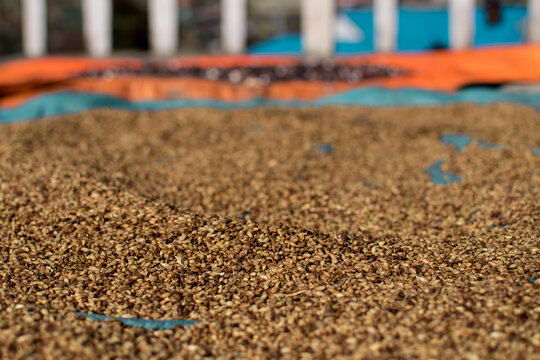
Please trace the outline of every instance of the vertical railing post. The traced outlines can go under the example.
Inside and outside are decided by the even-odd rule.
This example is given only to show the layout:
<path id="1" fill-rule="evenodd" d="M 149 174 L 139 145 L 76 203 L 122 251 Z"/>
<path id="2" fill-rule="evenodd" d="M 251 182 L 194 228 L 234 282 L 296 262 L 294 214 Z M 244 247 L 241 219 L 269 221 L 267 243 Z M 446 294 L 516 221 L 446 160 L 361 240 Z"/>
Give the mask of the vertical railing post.
<path id="1" fill-rule="evenodd" d="M 23 50 L 25 55 L 29 57 L 35 57 L 44 55 L 46 52 L 47 30 L 47 25 L 46 0 L 22 0 L 22 7 L 23 39 Z"/>
<path id="2" fill-rule="evenodd" d="M 178 43 L 178 30 L 179 26 L 178 21 L 178 0 L 148 0 L 149 25 L 150 41 L 153 53 L 159 56 L 168 56 L 172 55 L 177 51 Z"/>
<path id="3" fill-rule="evenodd" d="M 247 0 L 221 0 L 221 31 L 222 47 L 225 52 L 234 54 L 243 53 L 246 47 L 247 31 Z"/>
<path id="4" fill-rule="evenodd" d="M 398 4 L 397 0 L 374 0 L 374 16 L 375 38 L 375 46 L 377 51 L 382 52 L 390 52 L 395 50 L 397 46 L 398 20 Z"/>
<path id="5" fill-rule="evenodd" d="M 540 42 L 540 0 L 528 0 L 528 11 L 527 9 L 528 17 L 528 40 L 531 42 Z"/>
<path id="6" fill-rule="evenodd" d="M 302 39 L 304 51 L 309 57 L 320 58 L 328 58 L 333 55 L 335 48 L 335 39 L 334 28 L 336 15 L 335 0 L 302 0 L 301 19 Z"/>
<path id="7" fill-rule="evenodd" d="M 475 0 L 449 0 L 449 27 L 450 47 L 453 49 L 463 49 L 472 45 L 474 37 L 475 27 Z"/>
<path id="8" fill-rule="evenodd" d="M 85 42 L 88 52 L 93 56 L 100 57 L 109 55 L 111 53 L 112 45 L 112 0 L 83 0 L 82 6 L 83 16 L 83 29 Z"/>

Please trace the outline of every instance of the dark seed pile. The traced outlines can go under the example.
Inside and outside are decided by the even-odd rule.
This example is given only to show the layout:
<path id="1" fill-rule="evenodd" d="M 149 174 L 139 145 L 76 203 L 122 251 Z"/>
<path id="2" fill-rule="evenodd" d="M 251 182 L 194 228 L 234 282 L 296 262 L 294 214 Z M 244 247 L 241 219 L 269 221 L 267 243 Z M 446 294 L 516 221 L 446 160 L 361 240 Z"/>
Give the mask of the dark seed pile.
<path id="1" fill-rule="evenodd" d="M 228 111 L 198 109 L 150 113 L 95 111 L 35 122 L 1 126 L 0 138 L 0 359 L 100 358 L 210 359 L 539 359 L 540 349 L 540 260 L 540 158 L 529 150 L 540 146 L 540 114 L 529 108 L 509 105 L 487 106 L 458 105 L 445 107 L 388 109 L 334 108 L 307 110 L 267 109 Z M 196 325 L 159 331 L 131 327 L 116 320 L 98 321 L 76 316 L 77 312 L 124 317 L 200 320 Z M 502 145 L 505 149 L 488 149 L 471 143 L 461 154 L 438 139 L 445 133 L 464 133 L 478 140 Z M 444 159 L 443 169 L 461 176 L 462 181 L 443 186 L 433 184 L 424 171 L 438 159 Z"/>
<path id="2" fill-rule="evenodd" d="M 334 82 L 345 82 L 356 83 L 368 79 L 392 77 L 405 74 L 403 70 L 384 65 L 366 64 L 353 66 L 331 62 L 306 62 L 288 66 L 242 66 L 201 68 L 203 67 L 184 67 L 176 62 L 171 61 L 167 62 L 147 62 L 141 68 L 119 67 L 96 71 L 89 71 L 80 76 L 85 77 L 111 77 L 128 74 L 133 75 L 145 75 L 165 77 L 180 77 L 197 78 L 215 81 L 223 81 L 235 84 L 258 85 L 264 85 L 275 82 L 299 80 Z"/>

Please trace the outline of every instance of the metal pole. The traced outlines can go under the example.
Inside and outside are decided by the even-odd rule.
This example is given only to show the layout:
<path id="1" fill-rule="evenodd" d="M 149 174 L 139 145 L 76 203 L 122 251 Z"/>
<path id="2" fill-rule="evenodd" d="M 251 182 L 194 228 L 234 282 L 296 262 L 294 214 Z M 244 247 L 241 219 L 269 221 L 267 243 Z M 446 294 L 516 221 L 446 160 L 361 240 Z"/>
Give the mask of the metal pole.
<path id="1" fill-rule="evenodd" d="M 83 0 L 82 6 L 83 14 L 83 28 L 86 46 L 89 53 L 93 56 L 100 57 L 109 55 L 111 53 L 112 45 L 112 4 L 111 0 Z"/>
<path id="2" fill-rule="evenodd" d="M 463 49 L 472 45 L 474 37 L 475 27 L 475 0 L 450 0 L 449 5 L 449 14 L 450 18 L 449 25 L 450 45 L 452 49 Z"/>
<path id="3" fill-rule="evenodd" d="M 36 57 L 44 55 L 46 52 L 47 26 L 46 16 L 46 0 L 23 0 L 22 3 L 23 41 L 23 50 L 25 55 L 29 57 Z"/>
<path id="4" fill-rule="evenodd" d="M 221 26 L 222 46 L 225 52 L 234 54 L 243 53 L 246 47 L 247 31 L 247 0 L 221 0 L 221 18 L 222 16 Z"/>
<path id="5" fill-rule="evenodd" d="M 335 22 L 336 14 L 335 4 L 334 0 L 302 0 L 302 11 L 301 15 L 302 35 L 302 39 L 304 51 L 309 57 L 320 58 L 329 58 L 334 54 L 335 46 L 334 26 Z"/>
<path id="6" fill-rule="evenodd" d="M 149 23 L 150 39 L 152 50 L 155 55 L 162 56 L 168 56 L 172 55 L 177 51 L 178 43 L 178 11 L 177 0 L 148 0 Z"/>
<path id="7" fill-rule="evenodd" d="M 540 0 L 528 0 L 528 40 L 531 42 L 540 42 Z"/>
<path id="8" fill-rule="evenodd" d="M 375 0 L 374 5 L 375 40 L 376 50 L 380 52 L 391 52 L 396 49 L 398 25 L 398 5 L 397 0 Z"/>

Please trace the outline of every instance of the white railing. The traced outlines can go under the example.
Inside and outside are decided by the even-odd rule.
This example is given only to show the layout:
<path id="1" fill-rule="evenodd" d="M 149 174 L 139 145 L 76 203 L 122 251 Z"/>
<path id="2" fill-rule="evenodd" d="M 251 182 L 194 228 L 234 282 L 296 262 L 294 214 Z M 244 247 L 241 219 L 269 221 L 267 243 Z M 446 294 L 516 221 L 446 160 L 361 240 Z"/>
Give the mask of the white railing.
<path id="1" fill-rule="evenodd" d="M 94 56 L 105 56 L 111 53 L 112 47 L 112 8 L 110 0 L 82 0 L 83 24 L 83 31 L 88 52 Z"/>
<path id="2" fill-rule="evenodd" d="M 335 0 L 301 0 L 302 34 L 306 54 L 316 57 L 330 57 L 334 49 L 334 23 L 336 15 Z M 160 56 L 168 56 L 176 54 L 178 43 L 178 0 L 148 0 L 148 6 L 150 41 L 153 54 Z M 106 56 L 112 53 L 112 0 L 81 0 L 83 13 L 83 31 L 87 50 L 91 56 Z M 221 0 L 222 21 L 221 28 L 223 51 L 230 53 L 241 53 L 245 51 L 247 32 L 247 0 Z M 23 26 L 23 48 L 26 56 L 32 57 L 46 55 L 46 0 L 22 0 Z M 449 0 L 449 22 L 450 46 L 455 49 L 465 48 L 471 45 L 474 34 L 474 29 L 476 0 Z M 374 0 L 375 47 L 378 52 L 390 52 L 396 49 L 398 29 L 398 0 Z M 540 42 L 540 0 L 528 0 L 528 39 L 532 42 Z"/>

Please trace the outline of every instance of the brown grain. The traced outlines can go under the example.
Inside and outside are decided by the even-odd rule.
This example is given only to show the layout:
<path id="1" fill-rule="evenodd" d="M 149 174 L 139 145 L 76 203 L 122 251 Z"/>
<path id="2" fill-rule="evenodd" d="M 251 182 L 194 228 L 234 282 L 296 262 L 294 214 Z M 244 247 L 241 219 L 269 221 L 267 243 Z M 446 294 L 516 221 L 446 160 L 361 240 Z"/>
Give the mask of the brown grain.
<path id="1" fill-rule="evenodd" d="M 100 110 L 34 122 L 1 126 L 0 140 L 0 357 L 8 359 L 108 358 L 331 359 L 539 359 L 540 286 L 528 279 L 540 277 L 539 205 L 540 157 L 531 154 L 530 148 L 540 147 L 540 115 L 530 108 L 508 105 L 486 106 L 458 105 L 444 107 L 387 109 L 331 108 L 307 110 L 271 109 L 224 111 L 200 109 L 145 113 Z M 166 331 L 150 331 L 126 326 L 115 320 L 100 322 L 78 317 L 76 312 L 159 319 L 199 319 L 200 324 Z M 484 149 L 472 144 L 461 154 L 439 141 L 440 134 L 457 132 L 506 146 L 504 150 Z M 444 169 L 460 175 L 463 181 L 445 186 L 433 185 L 424 171 L 438 158 L 445 158 Z M 332 144 L 333 153 L 318 152 L 318 144 Z"/>

